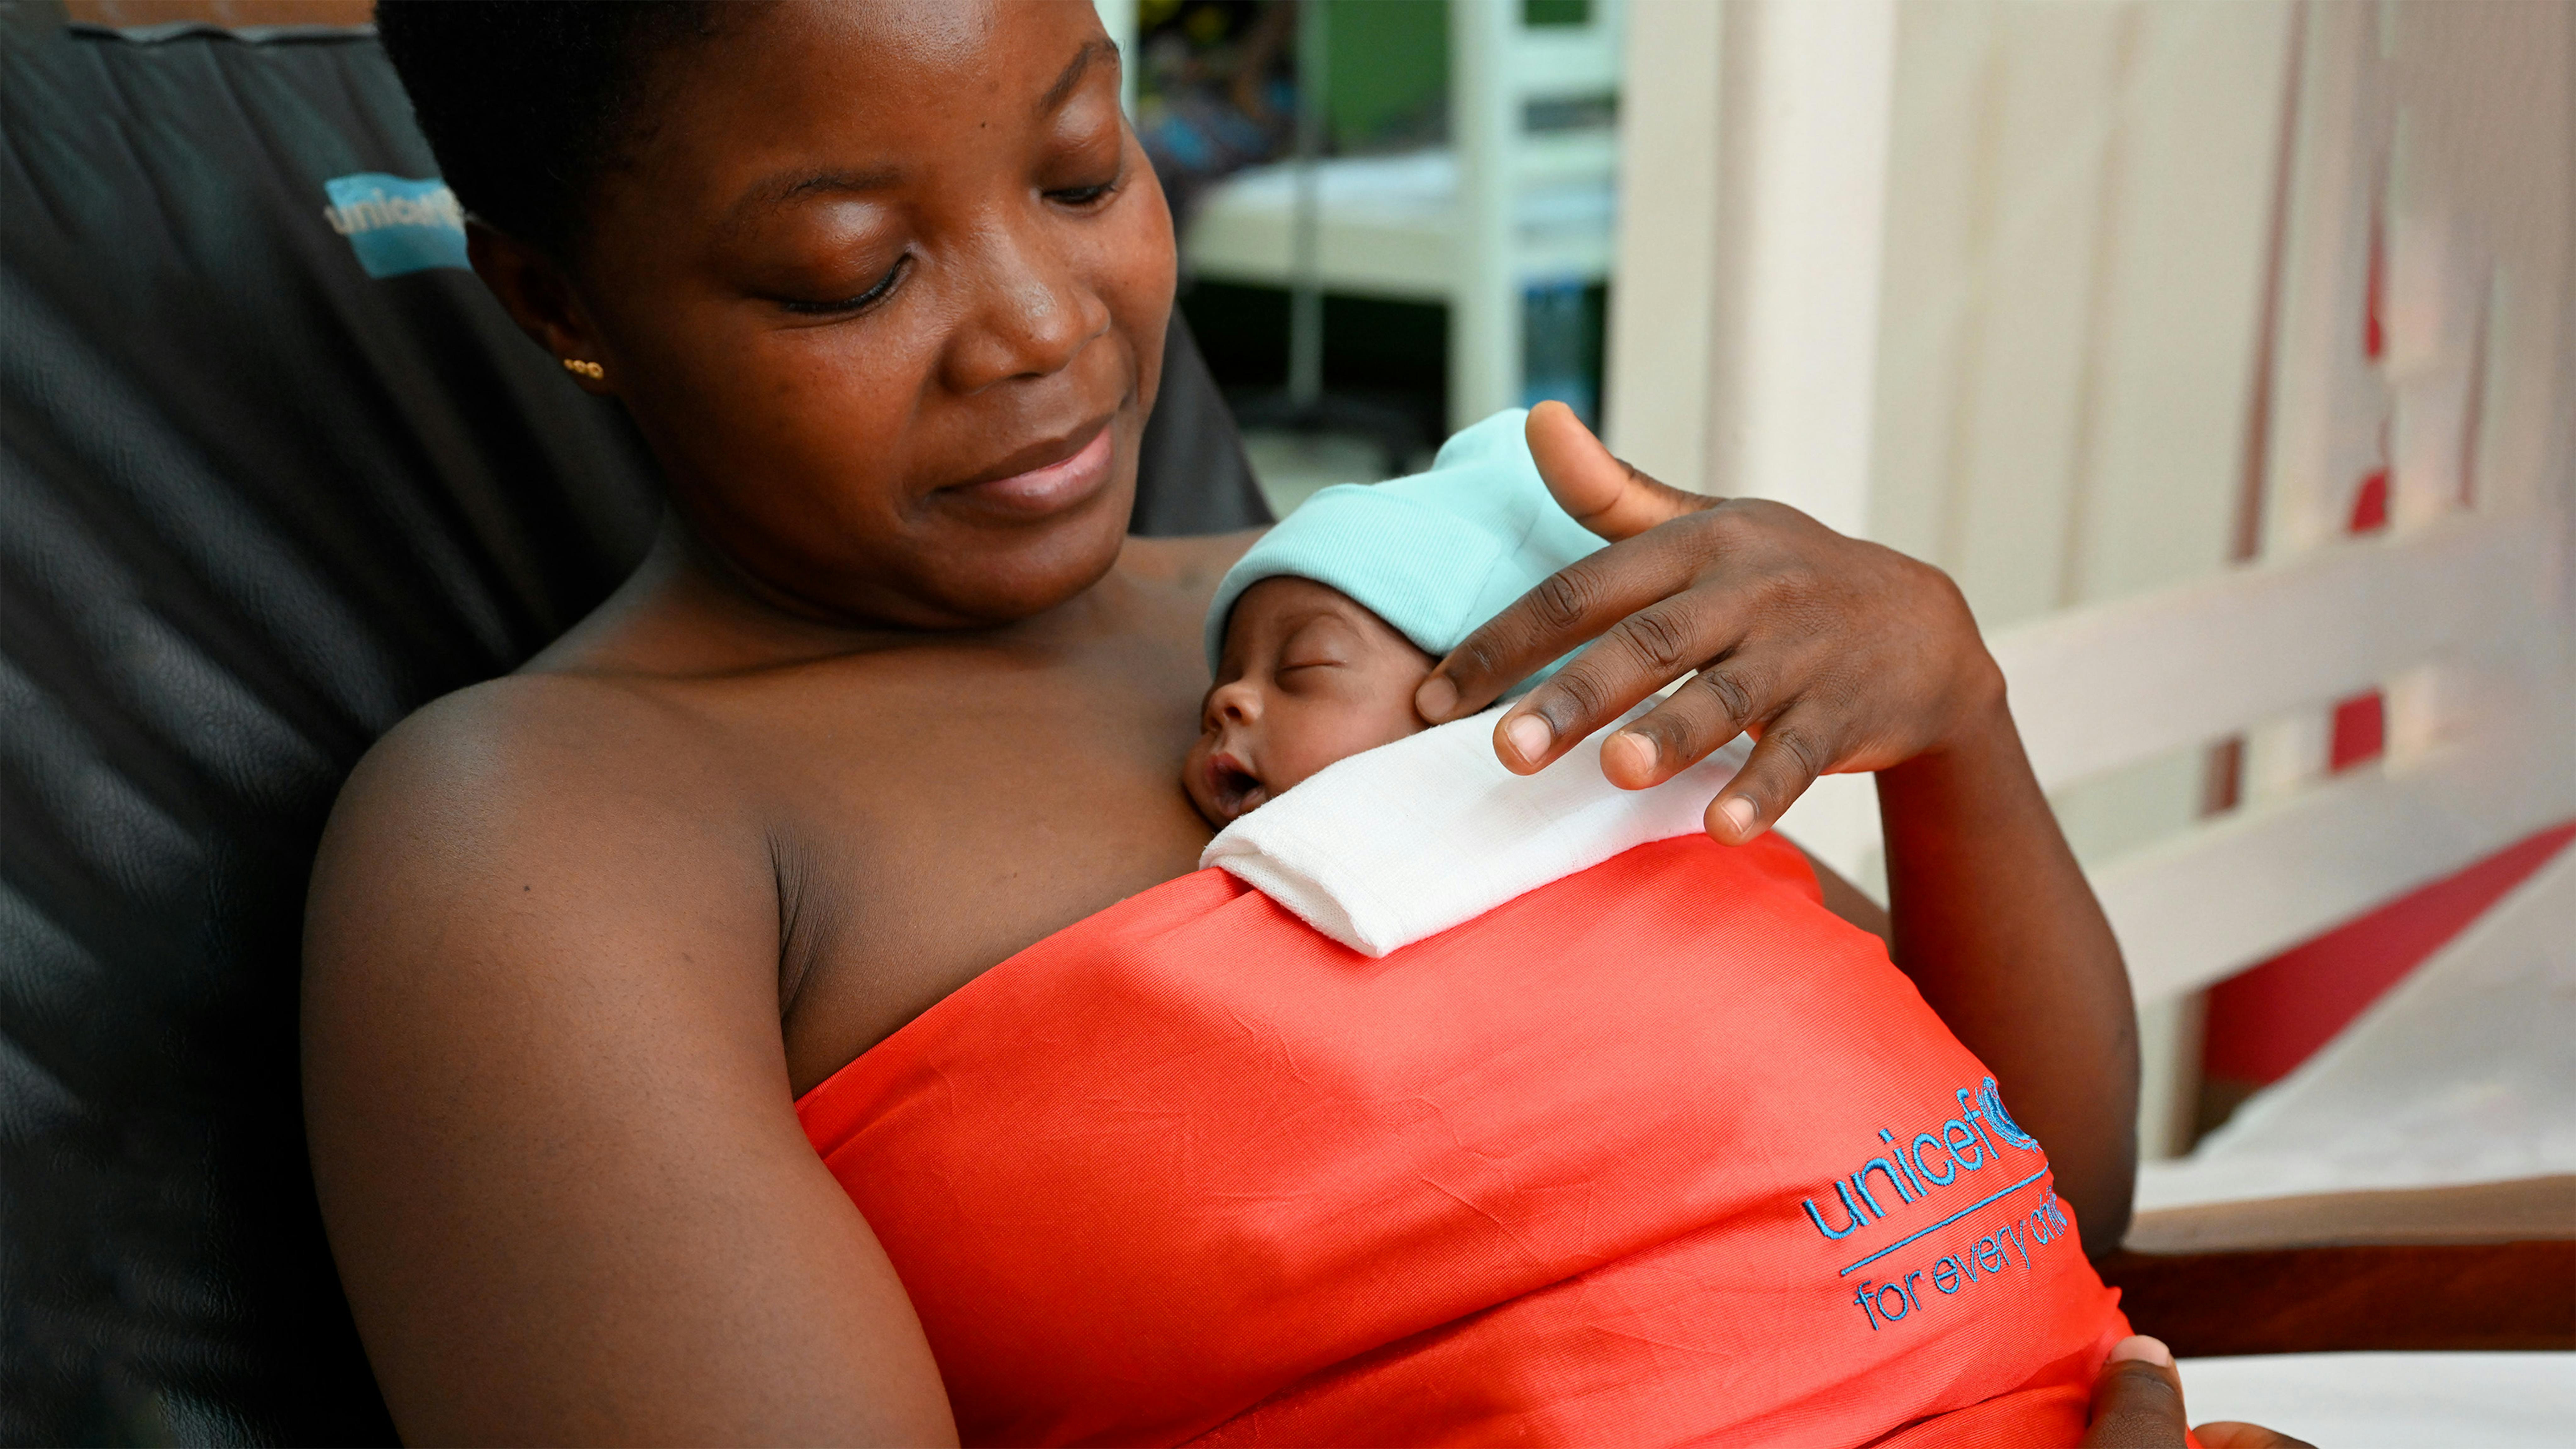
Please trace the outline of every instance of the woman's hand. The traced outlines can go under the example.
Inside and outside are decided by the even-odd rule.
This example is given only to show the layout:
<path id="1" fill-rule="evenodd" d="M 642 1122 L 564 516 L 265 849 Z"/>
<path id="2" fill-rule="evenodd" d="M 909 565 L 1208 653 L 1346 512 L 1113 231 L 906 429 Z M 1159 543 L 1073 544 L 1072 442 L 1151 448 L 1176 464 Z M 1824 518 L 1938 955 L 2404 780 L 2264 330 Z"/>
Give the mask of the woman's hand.
<path id="1" fill-rule="evenodd" d="M 1529 774 L 1672 680 L 1699 671 L 1668 700 L 1603 743 L 1603 773 L 1621 787 L 1646 788 L 1681 772 L 1742 731 L 1759 741 L 1745 766 L 1708 808 L 1707 829 L 1719 842 L 1739 843 L 1761 833 L 1823 772 L 1880 770 L 1938 750 L 1990 721 L 2002 698 L 2001 678 L 1956 587 L 1939 571 L 1875 544 L 1842 536 L 1783 504 L 1699 497 L 1663 485 L 1612 457 L 1564 404 L 1545 402 L 1530 412 L 1526 433 L 1543 478 L 1563 508 L 1613 545 L 1563 570 L 1469 635 L 1417 690 L 1417 710 L 1434 724 L 1481 710 L 1525 676 L 1590 639 L 1600 642 L 1505 713 L 1496 726 L 1496 751 L 1507 768 Z"/>
<path id="2" fill-rule="evenodd" d="M 2183 1392 L 2171 1353 L 2160 1340 L 2135 1335 L 2117 1344 L 2096 1379 L 2088 1429 L 2079 1449 L 2184 1449 L 2186 1420 Z M 2192 1431 L 2207 1449 L 2315 1449 L 2307 1443 L 2252 1424 L 2213 1421 Z"/>

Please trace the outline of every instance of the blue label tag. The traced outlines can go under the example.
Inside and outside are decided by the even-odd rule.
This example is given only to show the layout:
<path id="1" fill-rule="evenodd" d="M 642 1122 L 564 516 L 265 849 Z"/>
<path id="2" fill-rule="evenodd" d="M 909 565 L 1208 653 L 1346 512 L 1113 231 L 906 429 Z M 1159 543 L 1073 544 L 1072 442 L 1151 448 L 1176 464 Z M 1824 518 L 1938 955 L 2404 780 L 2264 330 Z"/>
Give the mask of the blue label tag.
<path id="1" fill-rule="evenodd" d="M 371 277 L 384 278 L 440 267 L 470 269 L 461 207 L 450 188 L 438 178 L 416 180 L 380 173 L 359 173 L 328 179 L 324 184 L 330 204 L 323 213 L 335 232 L 347 237 L 361 266 Z"/>

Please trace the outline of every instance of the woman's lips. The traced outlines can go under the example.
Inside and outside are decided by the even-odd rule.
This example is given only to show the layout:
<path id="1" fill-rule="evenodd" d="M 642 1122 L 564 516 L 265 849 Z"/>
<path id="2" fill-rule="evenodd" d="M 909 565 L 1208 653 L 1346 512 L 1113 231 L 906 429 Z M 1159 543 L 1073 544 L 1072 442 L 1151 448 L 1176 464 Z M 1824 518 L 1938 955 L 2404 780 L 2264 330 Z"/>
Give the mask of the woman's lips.
<path id="1" fill-rule="evenodd" d="M 1108 482 L 1113 452 L 1112 430 L 1105 420 L 1082 447 L 1060 460 L 989 480 L 954 485 L 941 491 L 1016 517 L 1039 518 L 1066 510 L 1090 498 Z"/>

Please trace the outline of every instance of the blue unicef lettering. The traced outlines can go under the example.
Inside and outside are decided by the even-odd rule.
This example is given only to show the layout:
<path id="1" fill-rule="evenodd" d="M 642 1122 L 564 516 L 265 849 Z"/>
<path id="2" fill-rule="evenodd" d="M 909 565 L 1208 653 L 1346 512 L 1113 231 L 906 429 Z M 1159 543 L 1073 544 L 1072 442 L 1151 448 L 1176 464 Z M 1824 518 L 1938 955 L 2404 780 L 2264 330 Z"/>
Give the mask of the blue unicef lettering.
<path id="1" fill-rule="evenodd" d="M 1916 1198 L 1890 1161 L 1882 1156 L 1868 1160 L 1851 1178 L 1875 1217 L 1884 1217 L 1887 1211 L 1870 1192 L 1869 1175 L 1873 1170 L 1881 1174 L 1895 1193 L 1900 1205 L 1911 1204 Z"/>
<path id="2" fill-rule="evenodd" d="M 1838 1240 L 1857 1230 L 1865 1221 L 1860 1208 L 1854 1203 L 1850 1187 L 1844 1180 L 1838 1180 L 1833 1184 L 1846 1216 L 1846 1225 L 1838 1230 L 1827 1225 L 1813 1198 L 1804 1199 L 1803 1205 L 1807 1214 L 1819 1232 L 1828 1240 Z"/>
<path id="3" fill-rule="evenodd" d="M 1857 1170 L 1831 1182 L 1828 1191 L 1804 1198 L 1801 1205 L 1811 1224 L 1826 1241 L 1838 1241 L 1924 1200 L 1997 1162 L 2004 1146 L 2040 1153 L 2040 1143 L 2017 1124 L 2003 1105 L 1995 1077 L 1986 1076 L 1974 1091 L 1960 1087 L 1955 1093 L 1960 1115 L 1909 1137 L 1881 1126 L 1875 1132 L 1887 1154 L 1864 1159 Z M 1970 1208 L 1980 1207 L 2040 1180 L 2047 1172 L 2044 1157 L 2037 1172 L 1982 1195 Z M 1880 1249 L 1851 1267 L 1860 1267 L 1893 1247 Z M 1835 1205 L 1840 1207 L 1841 1226 L 1829 1221 Z"/>
<path id="4" fill-rule="evenodd" d="M 2023 1150 L 2038 1150 L 2038 1140 L 2020 1129 L 2007 1112 L 2001 1100 L 1996 1079 L 1989 1076 L 1984 1078 L 1978 1092 L 1978 1105 L 1984 1114 L 1986 1124 L 2006 1143 Z"/>
<path id="5" fill-rule="evenodd" d="M 1965 1119 L 1952 1119 L 1943 1124 L 1943 1144 L 1956 1163 L 1970 1171 L 1981 1170 L 1986 1158 L 1983 1141 Z M 1961 1096 L 1964 1103 L 1965 1095 L 1962 1091 Z"/>
<path id="6" fill-rule="evenodd" d="M 333 230 L 348 238 L 359 263 L 370 277 L 385 278 L 438 268 L 470 269 L 461 207 L 450 188 L 440 178 L 411 179 L 380 173 L 357 173 L 325 180 L 324 187 L 331 204 L 323 212 Z"/>

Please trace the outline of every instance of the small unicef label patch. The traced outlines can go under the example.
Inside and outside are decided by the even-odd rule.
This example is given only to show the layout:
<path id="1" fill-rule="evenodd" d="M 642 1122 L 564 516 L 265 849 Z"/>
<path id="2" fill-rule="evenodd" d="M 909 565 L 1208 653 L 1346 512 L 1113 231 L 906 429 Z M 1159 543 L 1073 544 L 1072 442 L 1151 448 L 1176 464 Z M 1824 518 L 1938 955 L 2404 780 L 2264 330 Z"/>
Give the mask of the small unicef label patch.
<path id="1" fill-rule="evenodd" d="M 450 188 L 439 178 L 416 180 L 380 173 L 358 173 L 329 179 L 323 184 L 331 204 L 323 211 L 334 231 L 348 238 L 359 263 L 370 277 L 384 278 L 435 268 L 470 269 L 461 207 Z"/>

